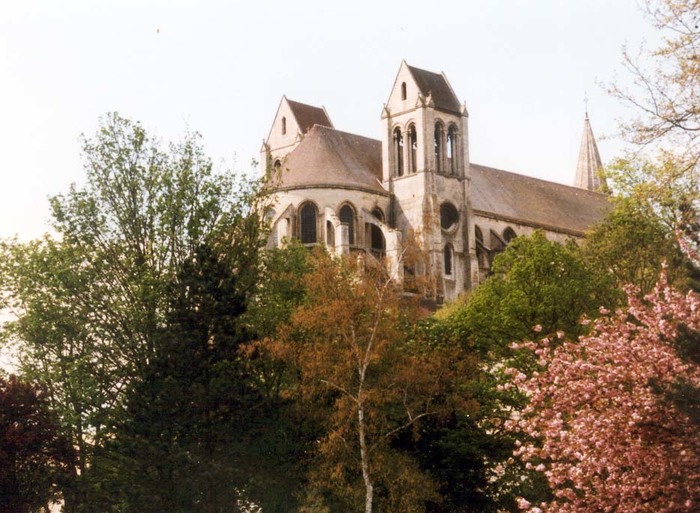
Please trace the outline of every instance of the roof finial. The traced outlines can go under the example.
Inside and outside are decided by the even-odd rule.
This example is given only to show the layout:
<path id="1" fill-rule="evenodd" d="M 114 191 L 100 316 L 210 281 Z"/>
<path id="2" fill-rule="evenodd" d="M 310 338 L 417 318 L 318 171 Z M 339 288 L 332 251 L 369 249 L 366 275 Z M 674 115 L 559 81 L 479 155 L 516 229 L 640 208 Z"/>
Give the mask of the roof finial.
<path id="1" fill-rule="evenodd" d="M 584 101 L 585 115 L 585 119 L 587 120 L 589 119 L 588 112 L 588 106 L 589 98 L 587 92 L 584 92 Z"/>

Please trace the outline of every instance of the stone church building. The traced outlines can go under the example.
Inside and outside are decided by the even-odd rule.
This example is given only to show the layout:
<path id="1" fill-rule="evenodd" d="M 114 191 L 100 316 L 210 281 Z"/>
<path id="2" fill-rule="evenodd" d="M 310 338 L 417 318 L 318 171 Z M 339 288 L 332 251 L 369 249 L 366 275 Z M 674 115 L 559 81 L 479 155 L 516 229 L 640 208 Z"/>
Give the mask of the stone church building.
<path id="1" fill-rule="evenodd" d="M 575 188 L 473 163 L 469 156 L 468 113 L 465 105 L 460 103 L 445 75 L 412 67 L 403 61 L 381 115 L 382 139 L 376 140 L 335 129 L 325 109 L 296 102 L 283 97 L 262 150 L 262 161 L 275 191 L 273 206 L 267 214 L 273 230 L 268 244 L 276 246 L 294 238 L 307 245 L 324 244 L 337 254 L 359 253 L 386 260 L 397 280 L 407 273 L 431 276 L 431 294 L 436 301 L 449 300 L 486 279 L 493 259 L 513 238 L 542 229 L 550 240 L 561 241 L 579 237 L 608 210 L 607 196 L 599 191 L 606 185 L 600 181 L 601 162 L 587 115 L 575 180 Z M 412 246 L 420 246 L 422 259 L 410 265 L 405 257 Z"/>

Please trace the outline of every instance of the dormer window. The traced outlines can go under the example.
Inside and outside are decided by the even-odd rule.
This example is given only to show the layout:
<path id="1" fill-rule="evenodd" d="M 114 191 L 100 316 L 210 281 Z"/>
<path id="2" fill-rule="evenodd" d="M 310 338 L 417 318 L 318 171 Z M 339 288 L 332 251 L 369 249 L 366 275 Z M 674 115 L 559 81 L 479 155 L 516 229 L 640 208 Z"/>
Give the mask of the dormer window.
<path id="1" fill-rule="evenodd" d="M 287 130 L 286 117 L 283 117 L 281 121 L 281 129 L 282 135 L 286 135 Z"/>
<path id="2" fill-rule="evenodd" d="M 404 81 L 401 85 L 401 100 L 406 100 L 407 98 L 407 87 L 405 82 Z"/>

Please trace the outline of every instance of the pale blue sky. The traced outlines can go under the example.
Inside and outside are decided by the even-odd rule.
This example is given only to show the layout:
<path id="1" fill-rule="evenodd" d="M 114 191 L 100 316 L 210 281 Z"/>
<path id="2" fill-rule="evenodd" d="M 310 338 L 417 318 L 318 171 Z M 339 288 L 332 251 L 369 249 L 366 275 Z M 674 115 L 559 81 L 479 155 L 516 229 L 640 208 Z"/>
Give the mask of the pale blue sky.
<path id="1" fill-rule="evenodd" d="M 282 94 L 302 102 L 325 106 L 337 129 L 380 138 L 380 113 L 402 58 L 416 67 L 445 72 L 459 98 L 467 103 L 470 114 L 470 148 L 472 161 L 568 184 L 573 181 L 584 116 L 583 94 L 588 93 L 591 121 L 604 162 L 621 153 L 622 142 L 602 137 L 616 133 L 616 120 L 630 115 L 597 84 L 627 77 L 620 64 L 622 44 L 635 48 L 658 37 L 643 18 L 635 0 L 569 0 L 355 1 L 275 1 L 0 0 L 0 236 L 36 237 L 47 229 L 47 196 L 65 191 L 71 182 L 83 180 L 79 133 L 94 134 L 100 115 L 113 110 L 138 121 L 166 141 L 178 137 L 188 127 L 203 133 L 206 150 L 216 163 L 246 171 L 267 133 Z"/>

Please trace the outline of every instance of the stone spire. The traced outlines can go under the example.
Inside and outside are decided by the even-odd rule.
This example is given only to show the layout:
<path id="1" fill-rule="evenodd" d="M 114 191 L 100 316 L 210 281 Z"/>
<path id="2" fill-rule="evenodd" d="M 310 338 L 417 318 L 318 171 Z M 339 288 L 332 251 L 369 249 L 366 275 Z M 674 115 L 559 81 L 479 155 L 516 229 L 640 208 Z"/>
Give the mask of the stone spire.
<path id="1" fill-rule="evenodd" d="M 574 185 L 577 187 L 599 192 L 604 192 L 608 189 L 604 179 L 601 175 L 602 167 L 601 159 L 589 120 L 587 111 L 584 123 L 584 128 L 577 165 L 575 181 Z"/>

